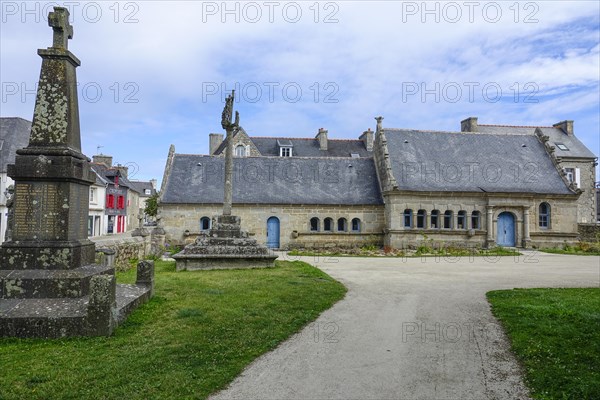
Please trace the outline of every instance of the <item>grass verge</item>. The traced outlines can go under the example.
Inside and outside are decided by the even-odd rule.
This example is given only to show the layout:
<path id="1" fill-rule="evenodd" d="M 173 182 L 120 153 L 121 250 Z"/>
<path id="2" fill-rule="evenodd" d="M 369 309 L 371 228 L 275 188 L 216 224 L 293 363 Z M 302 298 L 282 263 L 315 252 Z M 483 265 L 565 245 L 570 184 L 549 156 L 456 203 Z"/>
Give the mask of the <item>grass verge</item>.
<path id="1" fill-rule="evenodd" d="M 513 350 L 524 367 L 526 374 L 526 381 L 535 399 L 600 399 L 600 288 L 587 288 L 585 289 L 519 289 L 494 291 L 487 293 L 487 297 L 492 306 L 492 311 L 505 328 L 511 340 Z"/>
<path id="2" fill-rule="evenodd" d="M 175 263 L 157 261 L 156 266 L 156 295 L 150 302 L 134 312 L 111 338 L 77 338 L 54 340 L 24 339 L 0 339 L 0 399 L 124 399 L 205 398 L 211 393 L 224 387 L 258 356 L 274 348 L 344 296 L 346 288 L 316 268 L 301 262 L 277 262 L 277 267 L 269 269 L 189 272 L 175 272 Z M 135 270 L 118 274 L 119 283 L 135 282 Z"/>

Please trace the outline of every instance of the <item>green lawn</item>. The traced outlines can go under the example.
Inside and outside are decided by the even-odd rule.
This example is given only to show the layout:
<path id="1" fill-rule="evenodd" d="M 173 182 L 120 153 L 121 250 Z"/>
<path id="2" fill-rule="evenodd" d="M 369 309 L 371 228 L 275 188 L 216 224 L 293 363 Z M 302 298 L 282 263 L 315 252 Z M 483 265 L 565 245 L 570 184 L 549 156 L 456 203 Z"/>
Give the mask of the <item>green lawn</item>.
<path id="1" fill-rule="evenodd" d="M 512 348 L 523 364 L 526 374 L 526 381 L 535 399 L 600 399 L 600 288 L 588 288 L 586 289 L 521 289 L 494 291 L 486 293 L 494 314 L 503 324 L 512 342 Z"/>
<path id="2" fill-rule="evenodd" d="M 276 269 L 176 272 L 174 262 L 156 262 L 156 295 L 150 302 L 139 309 L 109 338 L 86 338 L 51 340 L 0 339 L 0 399 L 124 399 L 205 398 L 211 393 L 224 387 L 256 357 L 272 349 L 343 297 L 347 289 L 321 271 L 302 262 L 278 262 Z M 135 281 L 135 270 L 118 275 L 119 282 L 128 283 Z"/>

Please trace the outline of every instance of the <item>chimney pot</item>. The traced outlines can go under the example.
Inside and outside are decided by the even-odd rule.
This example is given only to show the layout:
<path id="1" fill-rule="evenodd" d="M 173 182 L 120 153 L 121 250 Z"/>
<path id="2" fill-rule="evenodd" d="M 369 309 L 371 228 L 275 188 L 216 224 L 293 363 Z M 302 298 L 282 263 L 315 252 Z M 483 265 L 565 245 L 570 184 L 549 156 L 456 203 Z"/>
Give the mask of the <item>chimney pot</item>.
<path id="1" fill-rule="evenodd" d="M 327 150 L 328 148 L 328 131 L 320 127 L 318 133 L 315 138 L 319 140 L 320 150 Z"/>
<path id="2" fill-rule="evenodd" d="M 478 118 L 476 117 L 470 117 L 460 122 L 462 123 L 461 124 L 461 132 L 478 132 Z"/>
<path id="3" fill-rule="evenodd" d="M 567 120 L 559 122 L 553 125 L 553 127 L 560 129 L 565 133 L 570 136 L 574 135 L 574 129 L 573 124 L 574 126 L 574 121 L 572 120 Z"/>
<path id="4" fill-rule="evenodd" d="M 214 155 L 215 151 L 216 151 L 223 141 L 224 134 L 210 133 L 209 136 L 209 153 L 210 155 Z"/>

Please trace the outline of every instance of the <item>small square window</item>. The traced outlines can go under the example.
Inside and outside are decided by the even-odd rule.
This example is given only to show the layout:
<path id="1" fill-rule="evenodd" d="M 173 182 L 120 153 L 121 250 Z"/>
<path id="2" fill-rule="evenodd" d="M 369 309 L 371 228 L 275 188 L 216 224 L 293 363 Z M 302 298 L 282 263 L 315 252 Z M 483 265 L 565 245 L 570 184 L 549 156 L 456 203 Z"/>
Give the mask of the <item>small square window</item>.
<path id="1" fill-rule="evenodd" d="M 290 147 L 281 147 L 280 150 L 280 156 L 283 157 L 291 157 L 292 155 L 292 148 Z"/>
<path id="2" fill-rule="evenodd" d="M 556 147 L 558 147 L 560 150 L 565 151 L 569 151 L 569 149 L 565 144 L 561 143 L 555 143 Z"/>

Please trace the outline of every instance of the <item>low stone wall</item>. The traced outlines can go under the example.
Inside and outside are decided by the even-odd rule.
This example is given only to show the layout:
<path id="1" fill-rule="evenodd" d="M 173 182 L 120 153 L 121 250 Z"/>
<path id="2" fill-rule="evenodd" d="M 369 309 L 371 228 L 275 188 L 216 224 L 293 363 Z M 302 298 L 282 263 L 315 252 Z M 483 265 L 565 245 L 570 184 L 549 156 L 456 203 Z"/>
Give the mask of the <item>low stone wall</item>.
<path id="1" fill-rule="evenodd" d="M 99 237 L 89 238 L 96 243 L 96 250 L 101 249 L 109 249 L 115 251 L 114 266 L 118 271 L 126 271 L 132 267 L 130 260 L 132 259 L 143 260 L 152 253 L 150 253 L 151 241 L 150 236 L 142 237 L 103 236 Z M 98 252 L 96 254 L 97 259 L 96 262 L 102 265 L 103 261 L 103 254 Z"/>
<path id="2" fill-rule="evenodd" d="M 600 224 L 578 224 L 578 229 L 579 237 L 581 241 L 590 242 L 595 242 L 600 241 Z"/>

